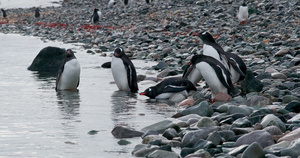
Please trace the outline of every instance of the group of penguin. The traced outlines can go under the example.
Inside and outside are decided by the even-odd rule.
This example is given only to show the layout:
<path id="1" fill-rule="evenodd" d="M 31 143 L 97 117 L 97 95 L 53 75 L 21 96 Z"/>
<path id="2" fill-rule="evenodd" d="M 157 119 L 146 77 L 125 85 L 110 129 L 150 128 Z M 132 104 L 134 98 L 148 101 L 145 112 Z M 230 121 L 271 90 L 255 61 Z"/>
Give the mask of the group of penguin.
<path id="1" fill-rule="evenodd" d="M 233 84 L 244 79 L 247 68 L 244 62 L 238 55 L 224 51 L 220 45 L 218 45 L 212 35 L 208 32 L 197 33 L 192 31 L 191 35 L 197 36 L 201 38 L 204 44 L 203 47 L 203 54 L 194 55 L 189 62 L 184 72 L 182 77 L 174 77 L 166 78 L 156 85 L 148 88 L 139 95 L 144 95 L 152 99 L 167 99 L 178 92 L 186 91 L 188 93 L 191 91 L 197 91 L 196 84 L 202 79 L 204 79 L 211 90 L 211 99 L 213 102 L 217 93 L 224 93 L 232 96 L 237 95 Z M 119 90 L 135 93 L 139 91 L 137 80 L 137 74 L 134 65 L 126 54 L 123 48 L 116 48 L 114 51 L 111 63 L 111 69 L 114 80 Z M 66 52 L 66 56 L 57 76 L 56 85 L 56 90 L 76 90 L 80 80 L 80 65 L 72 50 L 68 49 Z"/>

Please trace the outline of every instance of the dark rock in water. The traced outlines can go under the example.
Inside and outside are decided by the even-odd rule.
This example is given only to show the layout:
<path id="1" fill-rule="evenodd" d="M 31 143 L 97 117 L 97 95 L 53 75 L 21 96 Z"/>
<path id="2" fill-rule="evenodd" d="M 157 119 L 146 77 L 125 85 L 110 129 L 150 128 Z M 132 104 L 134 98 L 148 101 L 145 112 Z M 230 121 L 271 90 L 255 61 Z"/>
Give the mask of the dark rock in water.
<path id="1" fill-rule="evenodd" d="M 139 144 L 138 146 L 137 144 L 132 152 L 132 155 L 138 157 L 144 157 L 151 153 L 152 152 L 158 149 L 160 147 L 156 146 L 147 145 L 143 144 Z"/>
<path id="2" fill-rule="evenodd" d="M 142 139 L 147 136 L 150 135 L 158 135 L 160 134 L 156 131 L 153 130 L 149 130 L 145 132 L 141 137 Z"/>
<path id="3" fill-rule="evenodd" d="M 177 131 L 173 128 L 168 128 L 167 131 L 166 129 L 162 135 L 163 136 L 170 140 L 174 139 L 173 138 L 178 136 L 178 135 Z"/>
<path id="4" fill-rule="evenodd" d="M 35 58 L 32 63 L 28 68 L 28 70 L 35 71 L 37 71 L 42 74 L 46 76 L 56 76 L 59 69 L 63 62 L 63 60 L 65 57 L 65 49 L 63 49 L 55 47 L 44 47 Z"/>
<path id="5" fill-rule="evenodd" d="M 146 131 L 151 130 L 155 131 L 159 133 L 163 133 L 166 129 L 170 128 L 174 128 L 175 130 L 179 131 L 180 127 L 176 124 L 175 125 L 172 121 L 168 120 L 164 120 L 156 123 L 143 128 L 143 129 L 140 130 L 142 131 Z"/>
<path id="6" fill-rule="evenodd" d="M 132 143 L 126 140 L 119 140 L 117 143 L 120 145 L 127 145 Z"/>
<path id="7" fill-rule="evenodd" d="M 92 130 L 87 133 L 90 135 L 94 135 L 98 133 L 100 131 L 94 130 Z"/>
<path id="8" fill-rule="evenodd" d="M 238 146 L 246 144 L 253 144 L 251 143 L 256 142 L 260 144 L 263 148 L 274 144 L 274 141 L 272 137 L 268 132 L 260 130 L 256 130 L 258 131 L 254 131 L 248 134 L 246 134 L 242 136 L 236 141 L 235 146 Z"/>
<path id="9" fill-rule="evenodd" d="M 159 70 L 167 68 L 169 66 L 165 63 L 167 62 L 162 61 L 160 62 L 156 65 L 152 67 L 156 70 Z"/>
<path id="10" fill-rule="evenodd" d="M 132 129 L 126 128 L 121 126 L 117 126 L 112 130 L 111 134 L 112 133 L 114 137 L 119 138 L 126 138 L 139 137 L 143 135 L 145 133 L 138 131 L 136 131 Z"/>
<path id="11" fill-rule="evenodd" d="M 100 66 L 103 68 L 111 68 L 111 62 L 107 62 L 105 63 L 104 63 Z"/>
<path id="12" fill-rule="evenodd" d="M 293 101 L 291 102 L 287 105 L 286 105 L 285 109 L 291 112 L 294 112 L 299 113 L 300 111 L 300 102 L 298 101 Z"/>
<path id="13" fill-rule="evenodd" d="M 258 92 L 262 90 L 263 86 L 263 84 L 257 79 L 255 77 L 251 71 L 247 69 L 246 76 L 242 85 L 242 90 L 247 93 L 252 92 Z"/>
<path id="14" fill-rule="evenodd" d="M 179 158 L 181 157 L 174 152 L 167 151 L 163 150 L 157 150 L 153 152 L 148 155 L 147 158 Z"/>

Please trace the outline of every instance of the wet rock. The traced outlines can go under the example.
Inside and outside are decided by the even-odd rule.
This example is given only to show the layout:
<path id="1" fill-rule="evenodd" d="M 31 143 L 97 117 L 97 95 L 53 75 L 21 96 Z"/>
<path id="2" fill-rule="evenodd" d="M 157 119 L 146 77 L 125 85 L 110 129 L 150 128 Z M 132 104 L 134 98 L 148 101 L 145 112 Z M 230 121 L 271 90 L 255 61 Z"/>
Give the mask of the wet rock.
<path id="1" fill-rule="evenodd" d="M 140 130 L 144 132 L 150 130 L 151 130 L 155 131 L 159 133 L 163 133 L 166 129 L 170 128 L 174 128 L 175 130 L 179 130 L 180 128 L 179 126 L 175 124 L 170 120 L 164 120 L 160 122 L 158 122 L 156 123 L 143 128 L 143 129 Z"/>
<path id="2" fill-rule="evenodd" d="M 296 101 L 300 101 L 300 99 L 298 97 L 291 95 L 285 95 L 284 97 L 283 95 L 282 102 L 285 103 L 289 103 L 295 100 Z"/>
<path id="3" fill-rule="evenodd" d="M 164 137 L 159 135 L 149 135 L 145 137 L 144 137 L 142 141 L 143 144 L 148 144 L 152 142 L 157 140 L 162 141 L 162 140 L 166 140 L 168 139 Z"/>
<path id="4" fill-rule="evenodd" d="M 111 62 L 106 62 L 102 64 L 101 67 L 104 68 L 111 68 Z"/>
<path id="5" fill-rule="evenodd" d="M 282 122 L 281 119 L 280 119 L 274 115 L 273 114 L 269 114 L 265 116 L 261 122 L 261 123 L 263 127 L 264 128 L 268 126 L 273 126 L 273 125 L 278 127 L 278 129 L 279 127 L 281 131 L 284 132 L 286 131 L 285 123 Z"/>
<path id="6" fill-rule="evenodd" d="M 160 147 L 156 146 L 147 145 L 143 144 L 139 144 L 138 146 L 137 144 L 132 152 L 132 155 L 138 157 L 144 157 L 151 153 L 152 152 L 158 149 Z"/>
<path id="7" fill-rule="evenodd" d="M 290 102 L 289 103 L 289 104 L 285 106 L 285 108 L 283 109 L 289 110 L 287 111 L 299 113 L 300 111 L 300 101 L 292 101 Z"/>
<path id="8" fill-rule="evenodd" d="M 188 106 L 190 106 L 194 104 L 196 102 L 192 99 L 188 99 L 190 98 L 186 99 L 179 103 L 178 106 L 190 105 Z"/>
<path id="9" fill-rule="evenodd" d="M 263 84 L 257 79 L 255 77 L 251 71 L 247 69 L 246 76 L 242 85 L 242 90 L 247 93 L 252 92 L 258 92 L 262 90 L 263 86 Z"/>
<path id="10" fill-rule="evenodd" d="M 168 66 L 165 61 L 162 61 L 160 62 L 155 66 L 152 67 L 156 70 L 161 70 L 167 68 Z"/>
<path id="11" fill-rule="evenodd" d="M 164 70 L 160 72 L 157 76 L 157 78 L 164 78 L 170 76 L 174 76 L 178 74 L 177 72 L 169 69 L 164 69 Z"/>
<path id="12" fill-rule="evenodd" d="M 249 145 L 241 145 L 237 147 L 232 150 L 233 151 L 228 152 L 229 155 L 236 156 L 239 154 L 243 153 L 245 150 Z"/>
<path id="13" fill-rule="evenodd" d="M 155 150 L 155 151 L 151 153 L 146 157 L 149 158 L 180 158 L 180 156 L 174 152 L 167 151 L 161 150 Z"/>
<path id="14" fill-rule="evenodd" d="M 289 147 L 282 150 L 281 150 L 280 154 L 281 152 L 281 156 L 289 156 L 293 158 L 297 158 L 300 154 L 300 139 L 299 137 L 293 141 L 292 142 Z"/>
<path id="15" fill-rule="evenodd" d="M 126 145 L 131 144 L 131 142 L 126 140 L 122 140 L 124 139 L 120 140 L 117 142 L 119 145 Z"/>
<path id="16" fill-rule="evenodd" d="M 199 157 L 204 158 L 211 158 L 211 157 L 210 153 L 202 149 L 199 150 L 194 152 L 195 153 L 189 154 L 186 156 L 184 157 L 187 158 L 193 158 L 197 157 L 201 158 Z"/>
<path id="17" fill-rule="evenodd" d="M 215 122 L 211 119 L 208 117 L 203 117 L 198 120 L 200 121 L 198 121 L 196 126 L 199 127 L 206 127 L 217 126 Z"/>
<path id="18" fill-rule="evenodd" d="M 209 133 L 210 133 L 217 130 L 219 128 L 213 127 L 208 127 L 206 128 L 202 128 L 198 130 L 190 131 L 189 131 L 183 136 L 182 141 L 182 147 L 193 147 L 196 142 L 200 139 L 206 139 Z"/>
<path id="19" fill-rule="evenodd" d="M 274 72 L 276 73 L 272 73 L 271 75 L 273 79 L 287 79 L 287 76 L 282 73 L 278 72 Z"/>
<path id="20" fill-rule="evenodd" d="M 213 132 L 209 134 L 206 140 L 209 141 L 210 141 L 216 146 L 220 144 L 222 144 L 223 140 L 222 142 L 222 138 L 221 135 L 217 132 Z"/>
<path id="21" fill-rule="evenodd" d="M 186 99 L 188 95 L 186 91 L 181 91 L 183 92 L 176 93 L 169 98 L 169 101 L 176 103 L 180 102 Z"/>
<path id="22" fill-rule="evenodd" d="M 221 131 L 218 131 L 218 132 L 221 136 L 223 138 L 227 141 L 231 138 L 235 136 L 235 133 L 231 130 L 225 130 Z"/>
<path id="23" fill-rule="evenodd" d="M 266 131 L 272 135 L 279 135 L 283 134 L 281 130 L 276 126 L 273 125 L 271 126 L 266 127 L 262 130 Z"/>
<path id="24" fill-rule="evenodd" d="M 297 123 L 295 124 L 300 123 L 300 114 L 298 114 L 294 116 L 286 122 L 290 123 Z"/>
<path id="25" fill-rule="evenodd" d="M 42 49 L 35 58 L 31 64 L 28 68 L 28 70 L 34 71 L 38 71 L 39 73 L 44 75 L 47 76 L 56 76 L 59 69 L 62 64 L 65 57 L 65 49 L 63 49 L 56 47 L 50 47 L 50 46 Z"/>
<path id="26" fill-rule="evenodd" d="M 281 49 L 277 52 L 276 52 L 274 56 L 279 57 L 281 57 L 289 53 L 289 49 L 284 48 L 282 49 Z"/>
<path id="27" fill-rule="evenodd" d="M 242 158 L 263 158 L 265 157 L 265 153 L 261 145 L 255 142 L 253 143 L 247 147 L 245 151 L 243 153 L 241 157 Z"/>
<path id="28" fill-rule="evenodd" d="M 144 133 L 139 131 L 133 130 L 135 129 L 130 129 L 126 127 L 118 126 L 116 126 L 111 132 L 114 137 L 119 138 L 126 138 L 139 137 L 143 135 Z"/>
<path id="29" fill-rule="evenodd" d="M 248 134 L 246 134 L 237 139 L 235 146 L 238 146 L 246 144 L 253 144 L 251 143 L 256 142 L 260 144 L 263 148 L 274 144 L 273 138 L 272 137 L 268 132 L 260 130 L 256 130 L 258 131 L 254 131 Z"/>
<path id="30" fill-rule="evenodd" d="M 162 136 L 163 136 L 168 139 L 171 140 L 175 137 L 179 136 L 178 135 L 177 131 L 173 128 L 169 128 L 163 132 Z"/>
<path id="31" fill-rule="evenodd" d="M 229 101 L 233 98 L 229 95 L 224 93 L 217 93 L 215 99 L 216 101 L 225 102 Z"/>
<path id="32" fill-rule="evenodd" d="M 252 127 L 252 125 L 250 121 L 248 119 L 244 118 L 240 118 L 236 120 L 232 123 L 232 124 L 230 128 L 230 129 L 237 128 L 248 127 Z"/>
<path id="33" fill-rule="evenodd" d="M 186 109 L 181 112 L 182 115 L 197 114 L 200 116 L 211 116 L 213 114 L 213 110 L 209 105 L 207 101 L 204 101 L 202 102 L 197 105 L 195 105 Z"/>
<path id="34" fill-rule="evenodd" d="M 150 135 L 159 135 L 159 133 L 157 131 L 149 130 L 145 132 L 141 137 L 142 139 L 147 136 Z"/>
<path id="35" fill-rule="evenodd" d="M 226 113 L 231 114 L 242 114 L 246 116 L 249 116 L 252 112 L 253 111 L 249 108 L 241 105 L 242 106 L 231 106 L 228 108 L 228 112 Z"/>

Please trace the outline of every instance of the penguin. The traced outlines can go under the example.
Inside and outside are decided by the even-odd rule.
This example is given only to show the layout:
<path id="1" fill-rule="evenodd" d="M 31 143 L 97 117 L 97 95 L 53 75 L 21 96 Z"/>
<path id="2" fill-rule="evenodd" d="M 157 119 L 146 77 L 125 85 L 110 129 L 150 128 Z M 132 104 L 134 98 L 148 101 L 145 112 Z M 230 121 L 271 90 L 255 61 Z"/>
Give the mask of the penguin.
<path id="1" fill-rule="evenodd" d="M 5 10 L 3 9 L 1 9 L 3 16 L 3 18 L 7 19 L 5 18 L 7 18 L 7 14 Z"/>
<path id="2" fill-rule="evenodd" d="M 112 8 L 115 4 L 116 6 L 117 1 L 113 0 L 110 0 L 108 4 L 108 8 Z"/>
<path id="3" fill-rule="evenodd" d="M 193 56 L 183 74 L 183 77 L 186 78 L 195 73 L 198 75 L 198 79 L 204 78 L 207 84 L 211 89 L 212 94 L 211 96 L 211 100 L 213 101 L 217 93 L 223 93 L 231 95 L 236 95 L 235 89 L 233 85 L 230 77 L 230 73 L 221 62 L 210 56 L 202 55 L 204 54 L 198 54 L 200 55 L 195 55 Z M 194 84 L 198 82 L 200 80 L 194 80 Z"/>
<path id="4" fill-rule="evenodd" d="M 40 10 L 41 9 L 37 8 L 35 10 L 35 17 L 38 18 L 40 17 Z"/>
<path id="5" fill-rule="evenodd" d="M 199 36 L 202 40 L 204 44 L 203 47 L 203 55 L 210 56 L 216 59 L 222 63 L 225 67 L 227 69 L 230 71 L 231 77 L 232 82 L 235 83 L 244 79 L 245 78 L 245 74 L 247 69 L 246 65 L 241 58 L 237 55 L 229 52 L 225 52 L 221 46 L 217 43 L 216 42 L 210 33 L 206 32 L 203 32 L 199 34 L 197 33 L 195 33 L 193 34 Z"/>
<path id="6" fill-rule="evenodd" d="M 92 19 L 90 20 L 94 23 L 100 22 L 99 21 L 102 17 L 102 12 L 95 8 L 93 14 L 90 19 Z"/>
<path id="7" fill-rule="evenodd" d="M 124 0 L 124 5 L 127 6 L 128 5 L 130 0 Z"/>
<path id="8" fill-rule="evenodd" d="M 244 24 L 247 23 L 248 19 L 248 7 L 245 2 L 245 0 L 241 6 L 240 6 L 238 11 L 237 14 L 238 22 L 239 20 L 240 24 Z"/>
<path id="9" fill-rule="evenodd" d="M 147 88 L 144 92 L 140 93 L 140 95 L 144 95 L 150 98 L 151 99 L 167 99 L 169 98 L 176 93 L 184 91 L 190 92 L 191 91 L 197 91 L 197 90 L 193 83 L 187 79 L 178 77 L 173 77 L 171 78 L 167 78 L 162 81 L 155 86 L 154 86 Z"/>
<path id="10" fill-rule="evenodd" d="M 135 93 L 138 91 L 137 76 L 135 68 L 133 64 L 129 58 L 126 55 L 123 49 L 124 48 L 116 48 L 113 55 L 111 65 L 111 69 L 113 77 L 117 85 L 118 89 L 122 91 L 126 91 L 130 92 Z"/>
<path id="11" fill-rule="evenodd" d="M 70 49 L 69 48 L 66 52 L 66 55 L 64 60 L 59 70 L 56 81 L 56 86 L 55 90 L 57 91 L 62 90 L 76 90 L 79 84 L 80 78 L 80 65 L 77 59 L 74 54 L 74 52 Z"/>
<path id="12" fill-rule="evenodd" d="M 153 2 L 155 0 L 146 0 L 146 3 L 149 4 Z"/>

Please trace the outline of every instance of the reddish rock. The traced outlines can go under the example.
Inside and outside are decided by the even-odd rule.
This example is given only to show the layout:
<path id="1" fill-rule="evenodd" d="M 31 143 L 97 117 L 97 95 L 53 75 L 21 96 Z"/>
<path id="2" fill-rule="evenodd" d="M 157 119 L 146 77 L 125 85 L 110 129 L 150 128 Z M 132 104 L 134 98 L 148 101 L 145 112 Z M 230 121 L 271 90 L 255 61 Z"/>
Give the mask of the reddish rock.
<path id="1" fill-rule="evenodd" d="M 217 93 L 215 99 L 215 101 L 226 102 L 232 99 L 233 98 L 229 95 L 224 93 Z"/>
<path id="2" fill-rule="evenodd" d="M 192 99 L 186 99 L 184 100 L 177 105 L 179 106 L 190 105 L 190 106 L 194 104 L 196 102 Z"/>
<path id="3" fill-rule="evenodd" d="M 298 129 L 292 131 L 284 136 L 278 140 L 278 142 L 285 141 L 292 141 L 297 139 L 300 138 L 300 128 L 296 128 Z"/>

